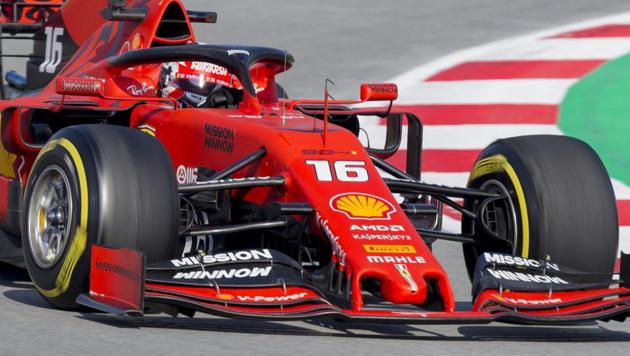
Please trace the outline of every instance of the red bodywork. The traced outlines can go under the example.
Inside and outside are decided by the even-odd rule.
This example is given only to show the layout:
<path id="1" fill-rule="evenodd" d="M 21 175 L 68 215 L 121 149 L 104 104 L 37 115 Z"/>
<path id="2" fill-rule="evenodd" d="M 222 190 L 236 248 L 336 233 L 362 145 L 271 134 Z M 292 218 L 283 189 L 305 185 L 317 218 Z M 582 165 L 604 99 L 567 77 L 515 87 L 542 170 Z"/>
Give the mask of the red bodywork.
<path id="1" fill-rule="evenodd" d="M 52 14 L 58 11 L 65 0 L 2 0 L 0 3 L 0 24 L 5 23 L 12 23 L 31 24 L 43 22 Z"/>
<path id="2" fill-rule="evenodd" d="M 55 79 L 35 94 L 0 103 L 2 114 L 2 167 L 0 179 L 0 192 L 6 192 L 11 182 L 26 182 L 31 167 L 41 147 L 34 144 L 22 124 L 34 110 L 47 110 L 55 114 L 68 107 L 98 111 L 130 111 L 129 126 L 155 136 L 169 152 L 180 184 L 193 183 L 189 168 L 204 167 L 219 170 L 264 146 L 268 154 L 255 164 L 237 172 L 233 177 L 280 176 L 285 178 L 286 186 L 261 188 L 238 192 L 240 199 L 263 204 L 270 202 L 306 202 L 317 211 L 314 227 L 332 246 L 332 260 L 351 283 L 351 305 L 347 308 L 335 306 L 314 290 L 305 287 L 241 288 L 192 287 L 146 282 L 144 296 L 146 301 L 175 304 L 221 315 L 246 317 L 307 318 L 332 315 L 355 319 L 413 322 L 489 322 L 495 320 L 556 323 L 605 318 L 627 312 L 630 290 L 621 288 L 583 291 L 544 293 L 521 293 L 502 291 L 486 291 L 477 298 L 471 311 L 455 311 L 455 301 L 447 274 L 420 237 L 381 177 L 361 143 L 351 132 L 331 124 L 324 131 L 325 121 L 317 120 L 294 109 L 297 104 L 322 103 L 321 100 L 291 102 L 277 99 L 275 76 L 286 69 L 286 63 L 263 60 L 251 66 L 249 72 L 259 92 L 254 96 L 246 92 L 242 105 L 237 109 L 179 109 L 174 102 L 155 96 L 155 91 L 146 91 L 139 98 L 131 88 L 157 88 L 158 64 L 148 64 L 130 68 L 115 67 L 107 58 L 140 49 L 197 42 L 189 22 L 189 36 L 172 39 L 156 36 L 156 30 L 166 9 L 172 6 L 184 7 L 180 0 L 139 1 L 132 3 L 147 8 L 146 20 L 142 22 L 105 21 L 98 13 L 107 6 L 106 0 L 91 0 L 88 7 L 80 1 L 69 2 L 59 11 L 67 32 L 79 49 Z M 367 279 L 379 280 L 383 298 L 393 304 L 422 305 L 426 302 L 428 280 L 436 286 L 442 302 L 441 311 L 377 310 L 365 309 L 360 283 Z M 365 226 L 383 226 L 395 239 L 370 241 L 357 238 L 357 230 Z M 363 87 L 361 99 L 392 100 L 393 86 Z M 95 286 L 92 290 L 92 297 L 107 305 L 112 296 L 101 297 L 105 293 L 120 293 L 114 289 Z M 232 137 L 221 145 L 208 144 L 215 138 L 213 128 L 229 131 Z M 91 282 L 113 283 L 94 268 Z M 360 171 L 334 171 L 339 161 L 346 167 L 361 167 Z M 330 166 L 331 175 L 318 175 L 316 165 Z M 4 219 L 7 211 L 6 200 L 0 203 L 0 220 Z M 100 251 L 114 261 L 120 251 Z M 118 302 L 116 306 L 138 305 L 134 301 Z M 113 295 L 114 299 L 128 299 L 121 295 Z"/>

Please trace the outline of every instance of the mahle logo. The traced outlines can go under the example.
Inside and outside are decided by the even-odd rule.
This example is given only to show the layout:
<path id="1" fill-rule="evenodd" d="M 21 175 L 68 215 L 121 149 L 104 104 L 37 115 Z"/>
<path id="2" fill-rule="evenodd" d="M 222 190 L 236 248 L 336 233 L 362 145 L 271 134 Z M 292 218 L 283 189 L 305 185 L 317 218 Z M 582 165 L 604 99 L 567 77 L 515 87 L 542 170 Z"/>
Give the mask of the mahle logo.
<path id="1" fill-rule="evenodd" d="M 389 220 L 392 213 L 396 211 L 393 205 L 387 201 L 379 197 L 362 193 L 345 193 L 336 196 L 331 199 L 330 204 L 331 208 L 335 211 L 342 213 L 351 219 L 384 220 Z"/>

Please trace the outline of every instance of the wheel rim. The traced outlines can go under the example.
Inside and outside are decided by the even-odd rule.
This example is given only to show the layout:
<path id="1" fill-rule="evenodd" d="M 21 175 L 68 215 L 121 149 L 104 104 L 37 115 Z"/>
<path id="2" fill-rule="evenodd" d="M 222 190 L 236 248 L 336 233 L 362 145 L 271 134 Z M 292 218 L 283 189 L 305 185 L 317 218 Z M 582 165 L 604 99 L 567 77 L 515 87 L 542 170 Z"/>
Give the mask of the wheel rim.
<path id="1" fill-rule="evenodd" d="M 49 269 L 53 267 L 63 254 L 68 241 L 72 222 L 72 197 L 68 177 L 61 167 L 52 164 L 40 174 L 35 183 L 28 207 L 28 238 L 31 255 L 38 266 L 44 269 Z"/>
<path id="2" fill-rule="evenodd" d="M 510 242 L 512 246 L 511 254 L 516 255 L 518 243 L 518 233 L 516 212 L 510 193 L 503 183 L 495 179 L 490 179 L 481 185 L 480 189 L 487 192 L 500 194 L 505 196 L 507 198 L 501 201 L 506 203 L 494 203 L 493 208 L 488 207 L 488 213 L 492 213 L 497 214 L 497 209 L 503 209 L 505 213 L 505 218 L 501 221 L 497 221 L 497 230 L 496 232 L 499 237 Z"/>

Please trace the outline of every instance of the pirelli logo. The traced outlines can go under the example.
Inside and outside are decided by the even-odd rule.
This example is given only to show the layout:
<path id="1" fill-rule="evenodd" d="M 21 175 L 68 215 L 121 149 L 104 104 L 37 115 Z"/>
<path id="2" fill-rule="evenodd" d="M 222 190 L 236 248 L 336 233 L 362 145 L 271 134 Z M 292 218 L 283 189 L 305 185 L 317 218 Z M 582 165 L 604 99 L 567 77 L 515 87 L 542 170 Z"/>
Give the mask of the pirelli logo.
<path id="1" fill-rule="evenodd" d="M 367 253 L 373 253 L 402 254 L 415 254 L 416 252 L 414 246 L 410 245 L 374 245 L 371 244 L 367 245 L 362 245 Z"/>

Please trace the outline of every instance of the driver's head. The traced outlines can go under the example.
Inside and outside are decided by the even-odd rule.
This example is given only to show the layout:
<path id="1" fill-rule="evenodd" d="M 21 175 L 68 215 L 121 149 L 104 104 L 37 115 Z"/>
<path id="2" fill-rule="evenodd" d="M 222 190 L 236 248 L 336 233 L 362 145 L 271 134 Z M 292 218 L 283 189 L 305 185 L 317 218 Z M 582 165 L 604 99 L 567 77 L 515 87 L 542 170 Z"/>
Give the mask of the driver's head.
<path id="1" fill-rule="evenodd" d="M 169 62 L 163 64 L 160 73 L 159 86 L 159 90 L 162 96 L 176 99 L 185 107 L 208 107 L 212 94 L 222 88 L 234 88 L 232 76 L 226 68 L 211 63 L 201 62 Z"/>

